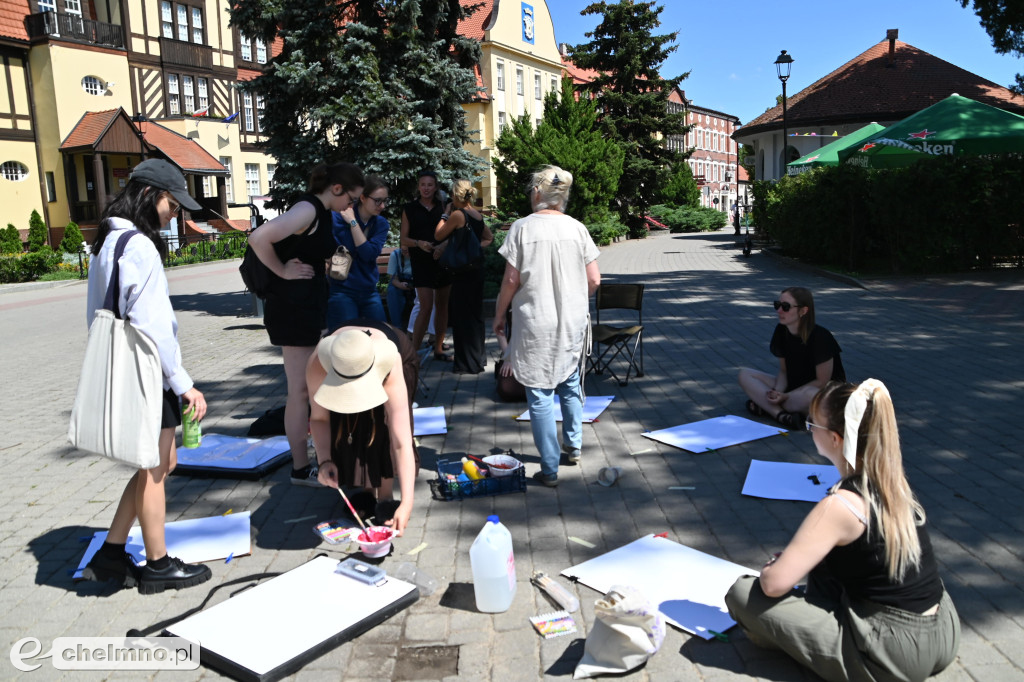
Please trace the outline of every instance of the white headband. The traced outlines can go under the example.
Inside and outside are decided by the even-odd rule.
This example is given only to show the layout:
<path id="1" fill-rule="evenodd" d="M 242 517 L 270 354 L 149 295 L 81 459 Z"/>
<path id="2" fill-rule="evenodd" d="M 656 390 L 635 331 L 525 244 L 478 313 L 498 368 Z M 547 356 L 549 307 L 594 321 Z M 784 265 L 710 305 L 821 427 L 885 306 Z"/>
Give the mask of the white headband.
<path id="1" fill-rule="evenodd" d="M 873 398 L 873 394 L 877 390 L 888 398 L 889 394 L 883 383 L 875 379 L 867 379 L 858 386 L 856 390 L 852 393 L 845 406 L 844 415 L 845 422 L 843 452 L 844 457 L 851 469 L 856 469 L 856 459 L 859 429 L 862 418 L 867 406 L 867 402 Z"/>

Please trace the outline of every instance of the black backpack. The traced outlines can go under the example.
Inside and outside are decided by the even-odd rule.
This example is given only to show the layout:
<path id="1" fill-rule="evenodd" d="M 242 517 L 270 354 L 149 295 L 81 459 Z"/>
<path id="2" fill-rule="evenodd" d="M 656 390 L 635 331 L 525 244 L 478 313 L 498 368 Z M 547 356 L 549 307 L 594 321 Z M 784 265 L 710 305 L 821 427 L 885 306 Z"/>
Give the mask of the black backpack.
<path id="1" fill-rule="evenodd" d="M 248 290 L 261 299 L 265 299 L 267 295 L 273 275 L 269 268 L 256 255 L 251 246 L 247 243 L 246 249 L 239 269 L 243 282 Z"/>

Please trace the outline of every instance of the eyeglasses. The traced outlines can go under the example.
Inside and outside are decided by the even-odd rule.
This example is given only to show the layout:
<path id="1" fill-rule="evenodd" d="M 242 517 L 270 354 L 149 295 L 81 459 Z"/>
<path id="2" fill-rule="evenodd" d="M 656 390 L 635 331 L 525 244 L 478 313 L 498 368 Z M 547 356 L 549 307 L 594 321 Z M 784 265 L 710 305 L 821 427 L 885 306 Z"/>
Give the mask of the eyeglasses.
<path id="1" fill-rule="evenodd" d="M 779 310 L 781 308 L 784 312 L 788 312 L 794 307 L 799 307 L 794 304 L 777 300 L 772 302 L 775 310 Z"/>
<path id="2" fill-rule="evenodd" d="M 814 423 L 809 420 L 805 420 L 805 427 L 808 432 L 813 428 L 817 428 L 825 430 L 829 430 L 828 427 L 820 425 Z"/>
<path id="3" fill-rule="evenodd" d="M 181 208 L 181 204 L 169 194 L 166 194 L 165 197 L 167 199 L 171 213 L 177 213 Z"/>
<path id="4" fill-rule="evenodd" d="M 346 192 L 346 194 L 349 200 L 349 206 L 353 205 L 359 201 L 359 197 L 357 196 L 353 197 L 351 193 Z"/>
<path id="5" fill-rule="evenodd" d="M 379 198 L 369 197 L 378 207 L 383 207 L 388 205 L 390 201 L 390 197 Z"/>

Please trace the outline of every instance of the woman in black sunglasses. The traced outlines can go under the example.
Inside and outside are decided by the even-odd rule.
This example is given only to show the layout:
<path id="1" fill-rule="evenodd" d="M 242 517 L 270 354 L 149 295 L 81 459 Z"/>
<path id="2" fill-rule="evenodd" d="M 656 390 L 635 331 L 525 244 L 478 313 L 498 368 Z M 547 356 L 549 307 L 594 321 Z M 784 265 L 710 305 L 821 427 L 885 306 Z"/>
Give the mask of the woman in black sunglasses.
<path id="1" fill-rule="evenodd" d="M 770 343 L 770 352 L 779 359 L 779 372 L 774 375 L 748 368 L 740 369 L 738 382 L 749 398 L 746 405 L 748 411 L 758 417 L 769 415 L 788 429 L 803 429 L 807 410 L 814 395 L 830 380 L 845 381 L 846 377 L 840 355 L 841 349 L 830 332 L 815 323 L 813 296 L 808 289 L 800 287 L 785 288 L 774 303 L 778 318 L 778 323 Z"/>

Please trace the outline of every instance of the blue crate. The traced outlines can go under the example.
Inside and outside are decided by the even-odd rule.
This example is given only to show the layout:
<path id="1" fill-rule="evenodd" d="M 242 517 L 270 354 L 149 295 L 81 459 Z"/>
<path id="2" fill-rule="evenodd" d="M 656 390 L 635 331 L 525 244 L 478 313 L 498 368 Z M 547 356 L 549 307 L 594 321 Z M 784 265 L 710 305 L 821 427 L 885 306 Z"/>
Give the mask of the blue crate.
<path id="1" fill-rule="evenodd" d="M 430 483 L 435 499 L 446 500 L 520 492 L 525 492 L 526 488 L 525 467 L 521 467 L 507 477 L 487 477 L 479 480 L 459 481 L 452 481 L 447 478 L 449 474 L 456 476 L 463 473 L 461 457 L 456 458 L 439 458 L 437 462 L 438 478 Z M 509 455 L 515 457 L 515 453 L 508 451 Z"/>

